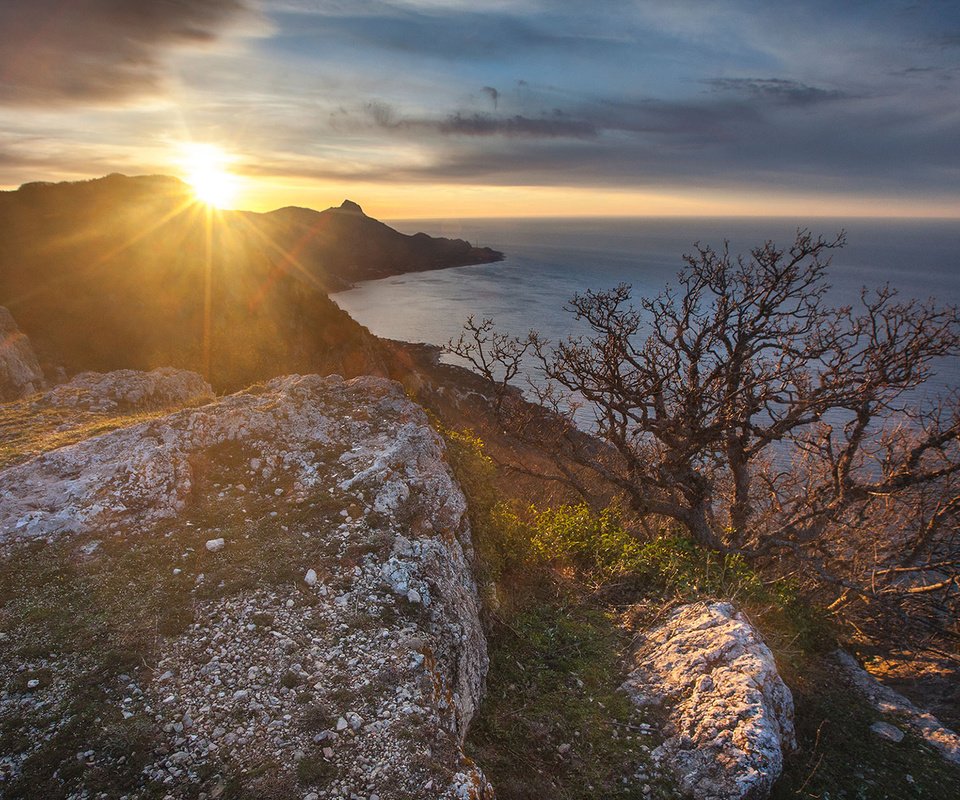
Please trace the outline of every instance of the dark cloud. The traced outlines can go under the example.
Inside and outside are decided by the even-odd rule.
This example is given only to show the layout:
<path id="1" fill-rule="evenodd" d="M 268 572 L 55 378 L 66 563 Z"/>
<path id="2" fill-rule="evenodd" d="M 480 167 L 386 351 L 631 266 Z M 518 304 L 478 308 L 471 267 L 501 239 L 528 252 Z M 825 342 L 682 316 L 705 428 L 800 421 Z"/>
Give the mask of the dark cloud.
<path id="1" fill-rule="evenodd" d="M 771 78 L 714 78 L 701 81 L 715 92 L 734 93 L 790 105 L 808 105 L 850 97 L 840 90 L 831 90 L 808 85 L 794 80 Z"/>
<path id="2" fill-rule="evenodd" d="M 497 110 L 500 93 L 495 87 L 487 86 L 482 87 L 482 92 L 489 96 L 493 104 L 495 110 Z"/>
<path id="3" fill-rule="evenodd" d="M 163 84 L 166 49 L 180 45 L 205 45 L 215 40 L 225 25 L 251 13 L 242 0 L 31 0 L 24 2 L 0 2 L 0 102 L 7 104 L 51 106 L 74 103 L 112 101 L 159 92 Z"/>
<path id="4" fill-rule="evenodd" d="M 561 114 L 556 114 L 551 117 L 532 118 L 519 115 L 505 117 L 483 114 L 474 114 L 467 116 L 456 114 L 434 124 L 436 130 L 445 135 L 494 136 L 543 138 L 571 137 L 576 138 L 592 137 L 597 134 L 596 127 L 588 121 L 566 118 Z"/>
<path id="5" fill-rule="evenodd" d="M 403 132 L 412 132 L 418 135 L 431 132 L 446 136 L 487 137 L 520 137 L 537 139 L 568 138 L 589 138 L 597 135 L 598 131 L 596 125 L 588 120 L 571 117 L 556 109 L 552 113 L 534 117 L 519 115 L 508 116 L 483 113 L 455 112 L 439 118 L 408 117 L 400 116 L 392 106 L 381 102 L 373 102 L 365 106 L 366 113 L 375 127 L 388 131 Z M 345 126 L 356 125 L 356 121 L 348 116 Z"/>

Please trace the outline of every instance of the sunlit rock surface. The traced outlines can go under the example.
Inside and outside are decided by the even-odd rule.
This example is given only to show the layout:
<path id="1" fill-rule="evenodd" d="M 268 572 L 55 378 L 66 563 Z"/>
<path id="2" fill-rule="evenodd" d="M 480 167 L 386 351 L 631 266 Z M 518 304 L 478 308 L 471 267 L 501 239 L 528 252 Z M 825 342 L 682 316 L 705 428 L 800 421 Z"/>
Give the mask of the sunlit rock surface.
<path id="1" fill-rule="evenodd" d="M 836 650 L 835 658 L 854 686 L 871 704 L 879 713 L 888 714 L 923 738 L 949 762 L 960 765 L 960 735 L 946 727 L 932 714 L 919 708 L 904 696 L 879 682 L 865 670 L 850 654 L 842 650 Z M 892 726 L 881 721 L 878 725 Z"/>
<path id="2" fill-rule="evenodd" d="M 784 750 L 795 748 L 792 695 L 777 673 L 773 656 L 755 629 L 728 603 L 697 603 L 677 608 L 664 623 L 643 634 L 633 662 L 635 666 L 623 687 L 638 705 L 659 705 L 665 715 L 664 742 L 653 754 L 674 775 L 683 791 L 699 800 L 726 800 L 766 798 L 782 770 Z"/>
<path id="3" fill-rule="evenodd" d="M 67 383 L 57 386 L 43 396 L 43 401 L 50 406 L 80 409 L 94 411 L 120 411 L 158 409 L 197 404 L 214 400 L 213 388 L 198 374 L 187 370 L 168 368 L 159 368 L 148 372 L 132 370 L 120 370 L 106 373 L 86 372 L 78 374 Z"/>
<path id="4" fill-rule="evenodd" d="M 44 378 L 35 354 L 28 338 L 20 330 L 8 309 L 0 306 L 0 401 L 14 400 L 38 391 L 44 386 Z"/>
<path id="5" fill-rule="evenodd" d="M 93 796 L 106 785 L 132 797 L 237 796 L 277 797 L 484 798 L 493 794 L 479 769 L 463 756 L 462 742 L 482 692 L 488 660 L 471 569 L 472 551 L 464 496 L 448 471 L 441 440 L 398 384 L 383 379 L 287 376 L 198 408 L 186 409 L 52 451 L 0 473 L 0 532 L 5 560 L 0 580 L 10 599 L 0 610 L 0 734 L 19 746 L 0 755 L 0 795 L 40 780 L 76 796 Z M 40 585 L 56 574 L 56 587 Z M 91 696 L 75 706 L 80 690 Z"/>

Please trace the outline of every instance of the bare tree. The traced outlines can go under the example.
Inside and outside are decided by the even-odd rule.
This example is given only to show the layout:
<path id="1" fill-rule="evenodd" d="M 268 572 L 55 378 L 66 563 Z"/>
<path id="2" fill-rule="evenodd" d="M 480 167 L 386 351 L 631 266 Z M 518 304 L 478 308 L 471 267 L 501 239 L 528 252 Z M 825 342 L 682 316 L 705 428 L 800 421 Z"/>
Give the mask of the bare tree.
<path id="1" fill-rule="evenodd" d="M 807 559 L 813 568 L 852 588 L 872 581 L 875 591 L 956 592 L 960 543 L 954 542 L 959 507 L 958 488 L 960 419 L 957 403 L 925 404 L 919 393 L 939 358 L 960 354 L 960 315 L 956 308 L 900 298 L 890 287 L 863 293 L 858 307 L 833 307 L 827 302 L 829 254 L 844 243 L 843 233 L 830 241 L 800 230 L 792 246 L 780 250 L 770 241 L 743 257 L 697 245 L 674 287 L 632 305 L 630 286 L 575 295 L 568 308 L 591 332 L 548 347 L 535 338 L 510 340 L 514 352 L 535 351 L 547 385 L 539 400 L 563 413 L 557 389 L 593 410 L 596 432 L 609 446 L 582 459 L 569 437 L 562 455 L 581 463 L 618 488 L 640 519 L 652 516 L 676 520 L 704 547 L 755 555 L 788 552 Z M 845 558 L 864 563 L 841 578 L 829 566 Z M 480 361 L 485 342 L 474 336 L 472 357 Z M 493 323 L 485 319 L 483 333 L 492 337 Z"/>
<path id="2" fill-rule="evenodd" d="M 467 318 L 457 342 L 451 338 L 444 350 L 469 362 L 493 387 L 497 413 L 501 412 L 504 399 L 511 388 L 510 383 L 521 372 L 524 356 L 539 343 L 538 335 L 532 330 L 525 339 L 496 331 L 492 318 L 484 318 L 478 323 L 472 315 Z"/>

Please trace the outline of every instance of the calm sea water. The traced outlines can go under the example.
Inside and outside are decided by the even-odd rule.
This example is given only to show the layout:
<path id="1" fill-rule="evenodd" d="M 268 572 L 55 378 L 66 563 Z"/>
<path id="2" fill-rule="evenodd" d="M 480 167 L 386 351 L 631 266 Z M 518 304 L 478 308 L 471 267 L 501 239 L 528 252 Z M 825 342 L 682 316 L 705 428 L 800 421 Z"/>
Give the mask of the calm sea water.
<path id="1" fill-rule="evenodd" d="M 533 327 L 552 340 L 574 331 L 572 316 L 562 308 L 577 291 L 610 288 L 622 282 L 632 284 L 635 296 L 657 294 L 683 267 L 681 256 L 699 242 L 719 248 L 727 238 L 733 252 L 744 252 L 768 239 L 785 246 L 793 240 L 798 223 L 828 238 L 843 228 L 847 234 L 847 247 L 834 252 L 830 273 L 831 299 L 838 304 L 856 303 L 862 287 L 874 287 L 888 283 L 904 296 L 960 304 L 960 220 L 936 221 L 853 219 L 632 218 L 602 219 L 567 219 L 394 221 L 389 224 L 406 233 L 423 232 L 467 240 L 503 251 L 507 259 L 498 263 L 403 275 L 369 282 L 333 296 L 338 304 L 375 334 L 393 339 L 442 345 L 458 335 L 466 316 L 494 317 L 501 329 L 521 334 Z M 934 388 L 960 385 L 960 363 L 955 360 L 942 365 Z"/>

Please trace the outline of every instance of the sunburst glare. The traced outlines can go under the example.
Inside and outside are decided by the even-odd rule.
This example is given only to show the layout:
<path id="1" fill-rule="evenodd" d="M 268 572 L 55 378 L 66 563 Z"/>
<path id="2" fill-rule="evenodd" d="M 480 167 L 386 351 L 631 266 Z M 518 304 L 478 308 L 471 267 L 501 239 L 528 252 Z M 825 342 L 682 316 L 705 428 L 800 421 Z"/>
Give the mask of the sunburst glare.
<path id="1" fill-rule="evenodd" d="M 185 179 L 191 186 L 198 200 L 208 205 L 218 208 L 229 208 L 236 199 L 240 186 L 239 178 L 230 172 L 229 166 L 235 159 L 222 148 L 216 145 L 200 143 L 186 143 L 181 146 L 179 162 Z"/>

